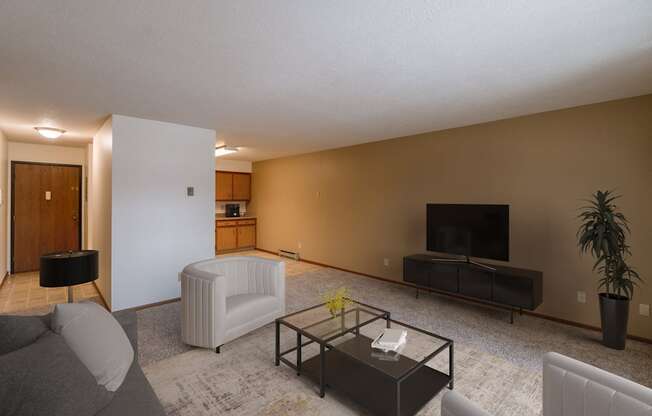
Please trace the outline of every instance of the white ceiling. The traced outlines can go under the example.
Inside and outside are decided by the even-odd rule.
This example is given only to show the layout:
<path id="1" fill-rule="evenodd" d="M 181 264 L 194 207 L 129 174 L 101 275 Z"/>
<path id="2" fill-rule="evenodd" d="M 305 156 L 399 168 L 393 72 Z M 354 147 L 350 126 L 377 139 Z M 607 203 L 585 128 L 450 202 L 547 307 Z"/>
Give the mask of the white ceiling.
<path id="1" fill-rule="evenodd" d="M 503 0 L 237 0 L 135 0 L 117 1 L 95 0 L 0 0 L 0 126 L 12 140 L 39 140 L 32 126 L 49 124 L 69 130 L 60 142 L 71 144 L 87 142 L 108 115 L 115 113 L 216 129 L 219 141 L 245 148 L 237 157 L 257 160 L 348 145 L 643 94 L 652 92 L 652 0 Z"/>

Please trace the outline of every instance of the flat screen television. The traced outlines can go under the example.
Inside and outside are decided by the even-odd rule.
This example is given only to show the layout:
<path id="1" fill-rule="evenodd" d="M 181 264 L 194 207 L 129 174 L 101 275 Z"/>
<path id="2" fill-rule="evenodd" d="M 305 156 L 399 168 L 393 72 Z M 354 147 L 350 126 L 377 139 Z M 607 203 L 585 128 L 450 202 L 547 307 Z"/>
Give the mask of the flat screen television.
<path id="1" fill-rule="evenodd" d="M 427 204 L 427 251 L 505 261 L 509 261 L 509 205 L 455 204 Z"/>

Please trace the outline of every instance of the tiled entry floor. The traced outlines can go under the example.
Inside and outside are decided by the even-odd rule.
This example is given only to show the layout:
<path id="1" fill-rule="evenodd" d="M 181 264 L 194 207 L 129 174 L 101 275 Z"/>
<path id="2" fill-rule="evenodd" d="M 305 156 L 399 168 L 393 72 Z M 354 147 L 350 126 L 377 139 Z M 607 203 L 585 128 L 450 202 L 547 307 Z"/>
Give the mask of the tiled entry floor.
<path id="1" fill-rule="evenodd" d="M 7 276 L 0 289 L 0 313 L 4 314 L 17 313 L 45 313 L 49 311 L 51 305 L 67 302 L 67 288 L 48 288 L 40 287 L 39 282 L 39 272 L 26 272 Z M 96 288 L 93 283 L 87 283 L 73 287 L 73 296 L 75 301 L 86 299 L 93 300 L 102 305 L 102 302 Z"/>

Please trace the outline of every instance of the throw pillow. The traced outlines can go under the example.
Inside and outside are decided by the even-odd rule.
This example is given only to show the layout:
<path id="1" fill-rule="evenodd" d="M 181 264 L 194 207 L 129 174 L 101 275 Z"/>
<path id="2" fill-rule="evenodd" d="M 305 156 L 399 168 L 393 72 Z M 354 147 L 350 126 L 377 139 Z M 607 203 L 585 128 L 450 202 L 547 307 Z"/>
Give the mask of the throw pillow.
<path id="1" fill-rule="evenodd" d="M 33 343 L 25 347 L 0 356 L 0 415 L 5 416 L 23 415 L 44 416 L 93 415 L 110 403 L 112 396 L 104 387 L 98 385 L 93 376 L 76 356 L 61 337 L 48 330 Z"/>
<path id="2" fill-rule="evenodd" d="M 134 359 L 134 352 L 130 342 L 121 326 L 109 312 L 99 305 L 93 302 L 56 304 L 51 320 L 52 331 L 62 335 L 68 345 L 77 355 L 81 361 L 95 377 L 96 381 L 110 391 L 116 391 L 122 383 Z"/>

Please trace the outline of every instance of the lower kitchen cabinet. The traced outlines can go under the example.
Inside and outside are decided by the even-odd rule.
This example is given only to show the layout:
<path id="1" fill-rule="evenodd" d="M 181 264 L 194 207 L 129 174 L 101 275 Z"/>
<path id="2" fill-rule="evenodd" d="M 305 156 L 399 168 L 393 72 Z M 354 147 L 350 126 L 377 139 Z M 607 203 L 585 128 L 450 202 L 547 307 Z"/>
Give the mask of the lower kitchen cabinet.
<path id="1" fill-rule="evenodd" d="M 256 243 L 256 225 L 245 225 L 237 227 L 237 248 L 255 247 Z"/>
<path id="2" fill-rule="evenodd" d="M 216 253 L 226 252 L 238 249 L 244 249 L 255 248 L 256 244 L 256 219 L 250 219 L 242 220 L 231 219 L 227 220 L 216 220 L 216 234 L 215 238 L 216 244 Z"/>
<path id="3" fill-rule="evenodd" d="M 216 251 L 232 250 L 237 248 L 237 227 L 221 227 L 217 226 L 216 229 Z"/>

